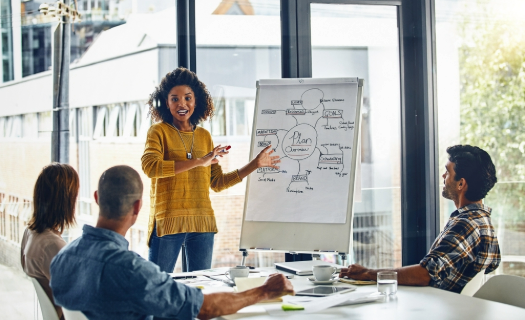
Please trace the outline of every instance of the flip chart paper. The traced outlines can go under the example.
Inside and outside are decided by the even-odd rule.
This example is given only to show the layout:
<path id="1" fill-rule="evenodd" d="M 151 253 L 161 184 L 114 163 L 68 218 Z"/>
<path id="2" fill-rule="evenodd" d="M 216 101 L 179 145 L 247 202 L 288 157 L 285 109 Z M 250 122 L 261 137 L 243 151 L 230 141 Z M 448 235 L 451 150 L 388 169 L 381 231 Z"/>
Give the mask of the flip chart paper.
<path id="1" fill-rule="evenodd" d="M 356 80 L 350 83 L 324 83 L 304 85 L 286 85 L 260 84 L 256 118 L 254 126 L 255 134 L 252 143 L 252 159 L 269 144 L 280 159 L 279 169 L 264 167 L 251 174 L 245 219 L 249 221 L 324 223 L 345 223 L 348 205 L 353 149 L 358 147 L 354 143 L 358 84 Z"/>

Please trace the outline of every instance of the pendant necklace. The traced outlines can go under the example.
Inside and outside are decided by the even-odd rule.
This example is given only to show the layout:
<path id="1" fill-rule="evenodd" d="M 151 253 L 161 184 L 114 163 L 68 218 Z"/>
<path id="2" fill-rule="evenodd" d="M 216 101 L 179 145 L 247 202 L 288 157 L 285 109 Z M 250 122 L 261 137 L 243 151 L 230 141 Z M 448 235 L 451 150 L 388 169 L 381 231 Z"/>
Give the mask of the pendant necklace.
<path id="1" fill-rule="evenodd" d="M 178 133 L 180 138 L 183 143 L 185 151 L 187 155 L 187 159 L 192 159 L 192 152 L 194 144 L 194 134 L 195 130 L 193 128 L 192 133 L 192 143 L 191 147 L 190 152 L 188 152 L 184 141 L 179 130 L 175 125 L 171 124 L 172 127 L 175 128 Z"/>

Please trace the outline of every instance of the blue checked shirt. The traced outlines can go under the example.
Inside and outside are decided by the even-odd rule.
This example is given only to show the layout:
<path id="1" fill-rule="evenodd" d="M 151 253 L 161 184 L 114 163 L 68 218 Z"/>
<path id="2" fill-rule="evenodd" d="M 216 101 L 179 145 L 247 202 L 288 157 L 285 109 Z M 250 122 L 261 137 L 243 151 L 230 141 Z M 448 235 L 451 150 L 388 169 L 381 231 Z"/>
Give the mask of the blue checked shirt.
<path id="1" fill-rule="evenodd" d="M 485 268 L 485 273 L 491 273 L 499 266 L 501 259 L 498 241 L 490 219 L 491 208 L 482 204 L 470 204 L 453 212 L 444 229 L 434 242 L 428 254 L 420 261 L 420 265 L 428 270 L 431 280 L 429 285 L 438 288 L 454 292 L 460 293 L 465 285 L 478 273 Z"/>
<path id="2" fill-rule="evenodd" d="M 71 310 L 81 310 L 90 320 L 103 319 L 132 319 L 151 320 L 153 316 L 172 319 L 195 319 L 199 312 L 203 301 L 203 294 L 197 289 L 175 282 L 166 272 L 161 272 L 158 266 L 144 259 L 137 254 L 128 250 L 128 241 L 121 235 L 109 230 L 84 225 L 82 236 L 63 248 L 53 260 L 50 266 L 51 280 L 50 284 L 56 304 Z"/>

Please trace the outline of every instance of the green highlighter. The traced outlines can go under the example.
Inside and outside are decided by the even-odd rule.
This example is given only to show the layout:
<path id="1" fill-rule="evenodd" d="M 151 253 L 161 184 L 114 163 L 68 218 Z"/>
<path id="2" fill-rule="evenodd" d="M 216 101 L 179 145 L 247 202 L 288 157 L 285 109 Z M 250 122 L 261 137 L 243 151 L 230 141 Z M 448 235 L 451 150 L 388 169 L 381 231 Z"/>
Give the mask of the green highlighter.
<path id="1" fill-rule="evenodd" d="M 282 304 L 282 310 L 285 311 L 295 311 L 304 310 L 304 307 L 299 305 L 289 304 Z"/>

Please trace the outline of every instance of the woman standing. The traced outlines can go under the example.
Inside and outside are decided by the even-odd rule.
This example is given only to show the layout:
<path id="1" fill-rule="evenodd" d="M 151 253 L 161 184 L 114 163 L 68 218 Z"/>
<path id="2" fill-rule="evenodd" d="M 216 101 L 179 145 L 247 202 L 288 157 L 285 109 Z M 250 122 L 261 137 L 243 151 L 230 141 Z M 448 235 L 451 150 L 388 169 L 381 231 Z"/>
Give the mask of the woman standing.
<path id="1" fill-rule="evenodd" d="M 54 303 L 52 291 L 49 285 L 50 277 L 50 263 L 55 256 L 66 244 L 61 235 L 64 230 L 75 223 L 74 213 L 79 187 L 79 178 L 75 170 L 67 164 L 53 163 L 44 168 L 38 177 L 34 188 L 33 203 L 34 210 L 27 228 L 24 232 L 21 244 L 21 263 L 24 271 L 28 276 L 36 279 L 45 291 L 50 300 Z M 58 317 L 63 320 L 62 309 L 55 305 Z"/>
<path id="2" fill-rule="evenodd" d="M 273 152 L 268 145 L 257 157 L 240 169 L 224 174 L 217 158 L 227 154 L 226 146 L 214 146 L 210 133 L 196 124 L 211 118 L 214 109 L 211 96 L 205 86 L 194 73 L 184 68 L 178 68 L 165 76 L 148 101 L 151 116 L 155 123 L 149 129 L 144 153 L 142 157 L 142 168 L 146 175 L 152 179 L 150 195 L 151 200 L 148 232 L 149 260 L 157 264 L 162 271 L 173 272 L 182 244 L 186 247 L 187 271 L 209 269 L 211 265 L 214 235 L 218 232 L 209 194 L 210 187 L 217 192 L 239 183 L 245 177 L 259 167 L 276 167 L 279 156 L 270 156 Z"/>

